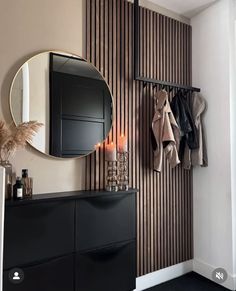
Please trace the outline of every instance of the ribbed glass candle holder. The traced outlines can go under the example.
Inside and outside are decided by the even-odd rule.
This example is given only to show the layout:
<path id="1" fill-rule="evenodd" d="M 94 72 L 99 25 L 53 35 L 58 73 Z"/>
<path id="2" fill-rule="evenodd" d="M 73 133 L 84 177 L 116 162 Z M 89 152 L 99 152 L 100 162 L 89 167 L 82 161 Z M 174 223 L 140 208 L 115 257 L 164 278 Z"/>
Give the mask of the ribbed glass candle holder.
<path id="1" fill-rule="evenodd" d="M 106 161 L 107 165 L 107 169 L 106 186 L 106 190 L 111 192 L 112 191 L 118 191 L 118 184 L 117 167 L 117 161 Z"/>
<path id="2" fill-rule="evenodd" d="M 118 152 L 118 187 L 120 191 L 128 191 L 129 187 L 129 181 L 128 164 L 128 152 Z"/>

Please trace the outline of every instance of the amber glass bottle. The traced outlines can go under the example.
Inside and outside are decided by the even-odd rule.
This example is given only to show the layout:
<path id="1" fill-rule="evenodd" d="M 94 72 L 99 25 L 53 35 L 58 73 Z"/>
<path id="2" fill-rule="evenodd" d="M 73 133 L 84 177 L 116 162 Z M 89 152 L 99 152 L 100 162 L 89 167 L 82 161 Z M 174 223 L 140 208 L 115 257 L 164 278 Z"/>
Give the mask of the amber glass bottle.
<path id="1" fill-rule="evenodd" d="M 33 187 L 33 179 L 29 177 L 28 176 L 28 171 L 27 169 L 23 169 L 22 172 L 22 176 L 23 192 L 23 197 L 26 198 L 30 198 L 32 197 Z"/>

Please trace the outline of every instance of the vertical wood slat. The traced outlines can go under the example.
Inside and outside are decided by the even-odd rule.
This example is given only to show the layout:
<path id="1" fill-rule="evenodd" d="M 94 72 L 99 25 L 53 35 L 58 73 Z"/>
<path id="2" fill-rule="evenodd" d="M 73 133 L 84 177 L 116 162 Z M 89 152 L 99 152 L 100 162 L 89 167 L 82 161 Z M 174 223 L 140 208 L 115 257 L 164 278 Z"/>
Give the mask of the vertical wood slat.
<path id="1" fill-rule="evenodd" d="M 154 93 L 159 89 L 148 85 L 144 88 L 142 83 L 134 81 L 133 62 L 133 3 L 123 0 L 87 0 L 86 40 L 87 50 L 87 59 L 93 63 L 101 72 L 108 83 L 113 94 L 114 102 L 114 124 L 108 138 L 96 152 L 86 158 L 86 189 L 97 189 L 104 188 L 105 182 L 105 172 L 104 149 L 105 143 L 112 141 L 116 142 L 120 134 L 124 133 L 128 135 L 130 152 L 129 159 L 130 186 L 140 189 L 137 195 L 137 275 L 142 275 L 191 259 L 193 254 L 192 197 L 192 172 L 185 171 L 181 166 L 171 169 L 167 160 L 163 159 L 163 169 L 161 173 L 153 172 L 153 156 L 150 138 L 150 129 L 154 108 Z M 175 20 L 144 8 L 140 8 L 140 71 L 143 76 L 189 85 L 191 84 L 191 27 Z"/>

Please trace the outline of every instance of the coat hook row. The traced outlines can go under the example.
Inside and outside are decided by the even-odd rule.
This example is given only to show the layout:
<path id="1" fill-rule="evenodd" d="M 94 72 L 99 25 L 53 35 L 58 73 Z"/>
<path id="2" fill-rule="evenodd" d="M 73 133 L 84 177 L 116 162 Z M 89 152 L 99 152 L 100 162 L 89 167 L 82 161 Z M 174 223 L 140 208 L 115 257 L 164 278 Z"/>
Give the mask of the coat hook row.
<path id="1" fill-rule="evenodd" d="M 152 84 L 152 88 L 154 89 L 158 87 L 156 86 L 159 86 L 159 89 L 162 90 L 164 89 L 170 92 L 171 92 L 175 89 L 180 90 L 185 93 L 192 92 L 200 92 L 200 88 L 196 88 L 194 87 L 181 85 L 173 83 L 166 82 L 166 85 L 165 82 L 160 81 L 160 83 L 155 80 L 154 81 L 150 79 L 151 80 L 145 80 L 145 78 L 138 78 L 135 80 L 142 81 L 143 83 L 143 88 L 146 88 L 148 84 Z"/>

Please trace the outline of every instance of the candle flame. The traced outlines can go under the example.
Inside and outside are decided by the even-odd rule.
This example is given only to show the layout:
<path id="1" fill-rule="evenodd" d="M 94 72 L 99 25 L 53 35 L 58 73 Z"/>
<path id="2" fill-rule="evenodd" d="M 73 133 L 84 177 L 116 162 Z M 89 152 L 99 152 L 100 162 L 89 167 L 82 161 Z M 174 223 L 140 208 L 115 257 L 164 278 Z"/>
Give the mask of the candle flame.
<path id="1" fill-rule="evenodd" d="M 98 143 L 94 146 L 95 150 L 96 150 L 100 148 L 101 147 L 101 143 Z"/>

